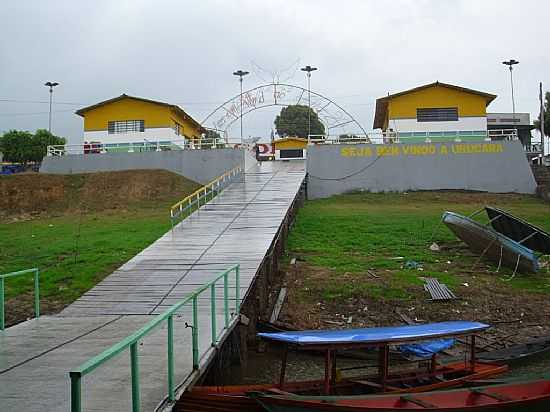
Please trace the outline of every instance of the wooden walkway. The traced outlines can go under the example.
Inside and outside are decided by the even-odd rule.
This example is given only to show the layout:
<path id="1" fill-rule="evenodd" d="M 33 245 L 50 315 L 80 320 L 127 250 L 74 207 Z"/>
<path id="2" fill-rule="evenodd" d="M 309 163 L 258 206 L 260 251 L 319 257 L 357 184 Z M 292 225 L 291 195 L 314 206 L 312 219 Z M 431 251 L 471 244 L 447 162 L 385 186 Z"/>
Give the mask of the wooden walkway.
<path id="1" fill-rule="evenodd" d="M 190 292 L 212 279 L 219 271 L 237 263 L 241 265 L 241 297 L 245 296 L 305 176 L 303 163 L 265 162 L 248 170 L 242 181 L 233 183 L 224 192 L 132 259 L 56 316 L 45 316 L 16 325 L 0 333 L 0 411 L 68 411 L 70 407 L 70 384 L 68 372 L 127 336 Z M 131 395 L 129 355 L 125 352 L 101 366 L 83 379 L 83 411 L 131 411 Z M 143 411 L 154 411 L 167 394 L 166 324 L 142 340 L 139 350 L 141 385 L 141 407 Z M 175 335 L 176 383 L 189 382 L 192 370 L 190 329 L 185 327 L 185 321 L 190 322 L 190 308 L 185 308 L 175 320 Z M 214 353 L 210 345 L 210 299 L 207 293 L 200 301 L 199 334 L 201 365 L 205 365 Z M 218 303 L 217 325 L 221 333 L 223 329 L 223 307 Z M 223 291 L 221 286 L 217 297 L 221 303 Z M 221 339 L 229 333 L 227 329 Z"/>

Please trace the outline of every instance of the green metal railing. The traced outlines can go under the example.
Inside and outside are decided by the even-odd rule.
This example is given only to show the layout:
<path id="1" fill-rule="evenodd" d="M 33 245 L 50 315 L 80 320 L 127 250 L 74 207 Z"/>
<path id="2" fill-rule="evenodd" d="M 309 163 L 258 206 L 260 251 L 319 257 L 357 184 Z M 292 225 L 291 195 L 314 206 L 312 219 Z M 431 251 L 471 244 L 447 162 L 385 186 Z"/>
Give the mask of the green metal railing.
<path id="1" fill-rule="evenodd" d="M 202 200 L 202 206 L 213 199 L 238 176 L 244 172 L 242 166 L 237 166 L 200 188 L 175 204 L 170 209 L 170 217 L 173 230 L 175 224 L 178 220 L 191 214 L 195 210 L 200 209 Z"/>
<path id="2" fill-rule="evenodd" d="M 210 288 L 211 345 L 215 346 L 218 342 L 218 337 L 216 319 L 216 284 L 223 278 L 224 330 L 228 328 L 232 319 L 239 314 L 240 306 L 240 265 L 234 265 L 218 274 L 215 279 L 197 289 L 184 299 L 173 306 L 163 313 L 157 316 L 136 332 L 86 362 L 76 369 L 69 372 L 71 383 L 71 412 L 82 412 L 82 378 L 110 359 L 129 348 L 130 352 L 132 399 L 132 412 L 140 412 L 140 390 L 138 352 L 139 342 L 162 322 L 167 321 L 168 328 L 167 335 L 167 341 L 168 367 L 167 371 L 168 391 L 168 400 L 175 401 L 174 364 L 174 323 L 173 318 L 176 312 L 191 301 L 192 305 L 192 355 L 193 369 L 198 371 L 200 359 L 199 346 L 198 296 Z M 229 276 L 233 271 L 235 275 L 235 312 L 230 314 L 229 301 Z"/>
<path id="3" fill-rule="evenodd" d="M 5 280 L 6 278 L 18 276 L 27 274 L 32 273 L 34 274 L 34 304 L 35 316 L 37 319 L 40 315 L 40 305 L 39 301 L 40 297 L 39 282 L 39 268 L 33 268 L 31 269 L 23 270 L 4 274 L 0 274 L 0 330 L 5 330 Z"/>

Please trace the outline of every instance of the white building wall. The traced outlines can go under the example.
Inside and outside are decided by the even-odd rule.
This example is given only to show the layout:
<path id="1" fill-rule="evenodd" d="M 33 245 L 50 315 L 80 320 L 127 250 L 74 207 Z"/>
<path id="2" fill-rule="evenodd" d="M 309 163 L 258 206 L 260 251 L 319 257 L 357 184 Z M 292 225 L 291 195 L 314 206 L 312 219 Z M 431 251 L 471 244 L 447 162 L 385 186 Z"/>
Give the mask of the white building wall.
<path id="1" fill-rule="evenodd" d="M 100 142 L 105 144 L 120 143 L 142 143 L 145 141 L 157 142 L 157 141 L 180 140 L 186 139 L 181 135 L 176 135 L 175 131 L 171 128 L 147 128 L 142 132 L 135 132 L 125 133 L 109 134 L 107 130 L 99 131 L 84 131 L 84 142 Z"/>
<path id="2" fill-rule="evenodd" d="M 483 131 L 487 130 L 487 118 L 483 116 L 484 117 L 459 117 L 458 121 L 421 122 L 419 122 L 415 119 L 390 119 L 388 127 L 397 132 L 426 132 L 449 131 Z"/>

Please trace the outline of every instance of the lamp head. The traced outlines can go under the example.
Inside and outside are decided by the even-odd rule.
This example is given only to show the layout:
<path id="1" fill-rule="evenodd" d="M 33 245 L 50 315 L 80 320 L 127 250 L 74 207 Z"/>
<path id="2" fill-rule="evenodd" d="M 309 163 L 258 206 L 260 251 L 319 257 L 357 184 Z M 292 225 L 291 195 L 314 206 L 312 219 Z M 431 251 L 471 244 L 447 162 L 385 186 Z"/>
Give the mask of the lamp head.
<path id="1" fill-rule="evenodd" d="M 244 76 L 248 75 L 249 73 L 248 71 L 238 70 L 234 72 L 233 71 L 233 76 L 234 75 L 238 76 L 242 78 Z"/>
<path id="2" fill-rule="evenodd" d="M 309 65 L 306 66 L 302 68 L 301 67 L 301 71 L 309 72 L 307 73 L 310 74 L 312 72 L 317 70 L 317 68 L 315 67 L 313 67 Z"/>

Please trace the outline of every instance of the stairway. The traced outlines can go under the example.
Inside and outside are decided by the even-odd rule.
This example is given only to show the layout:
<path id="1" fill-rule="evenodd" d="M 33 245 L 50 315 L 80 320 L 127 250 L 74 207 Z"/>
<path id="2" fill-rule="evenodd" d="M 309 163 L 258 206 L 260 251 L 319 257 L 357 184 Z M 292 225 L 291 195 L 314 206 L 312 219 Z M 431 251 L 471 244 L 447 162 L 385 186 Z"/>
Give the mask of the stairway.
<path id="1" fill-rule="evenodd" d="M 536 165 L 531 165 L 534 176 L 538 186 L 537 189 L 537 195 L 548 202 L 550 202 L 550 166 Z"/>

